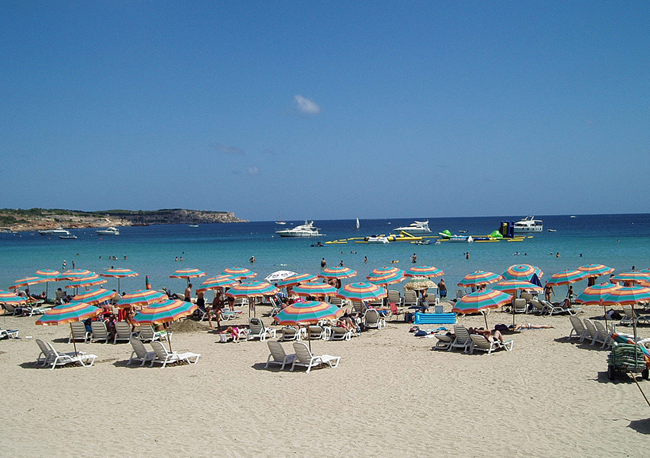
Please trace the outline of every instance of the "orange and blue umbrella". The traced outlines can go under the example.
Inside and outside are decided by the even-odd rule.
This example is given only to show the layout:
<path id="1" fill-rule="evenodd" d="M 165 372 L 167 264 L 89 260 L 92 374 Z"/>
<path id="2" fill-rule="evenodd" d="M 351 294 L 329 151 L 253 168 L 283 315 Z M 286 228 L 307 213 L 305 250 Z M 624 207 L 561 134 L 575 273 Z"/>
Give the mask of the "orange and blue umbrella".
<path id="1" fill-rule="evenodd" d="M 116 293 L 102 288 L 90 290 L 74 296 L 72 301 L 84 302 L 90 304 L 99 304 L 107 301 L 113 298 Z"/>
<path id="2" fill-rule="evenodd" d="M 316 323 L 322 320 L 333 320 L 337 319 L 344 314 L 344 310 L 326 302 L 316 301 L 306 301 L 292 304 L 286 307 L 273 318 L 280 325 L 287 325 L 310 324 Z"/>
<path id="3" fill-rule="evenodd" d="M 582 271 L 588 274 L 589 277 L 594 277 L 611 274 L 615 269 L 602 264 L 589 264 L 578 267 L 578 270 Z"/>
<path id="4" fill-rule="evenodd" d="M 4 291 L 0 291 L 0 303 L 18 304 L 27 302 L 27 298 L 21 297 L 12 292 Z"/>
<path id="5" fill-rule="evenodd" d="M 60 275 L 60 272 L 56 270 L 50 269 L 43 269 L 35 272 L 35 275 L 41 277 L 46 278 L 50 281 L 54 281 L 58 280 L 58 276 Z"/>
<path id="6" fill-rule="evenodd" d="M 535 275 L 539 278 L 543 277 L 543 272 L 538 267 L 527 264 L 517 264 L 519 265 L 514 265 L 505 270 L 502 275 L 505 280 L 520 280 L 529 281 L 529 282 L 533 279 L 533 275 Z"/>
<path id="7" fill-rule="evenodd" d="M 431 278 L 440 276 L 444 275 L 444 271 L 436 267 L 432 266 L 420 265 L 422 266 L 415 266 L 408 269 L 405 273 L 406 276 L 413 277 L 424 277 Z"/>
<path id="8" fill-rule="evenodd" d="M 95 273 L 91 271 L 84 269 L 70 269 L 61 273 L 58 278 L 59 281 L 74 280 L 80 278 L 87 277 L 95 275 Z"/>
<path id="9" fill-rule="evenodd" d="M 543 288 L 536 285 L 527 281 L 519 280 L 505 280 L 500 282 L 499 282 L 492 285 L 492 289 L 505 292 L 512 295 L 515 295 L 517 291 L 521 290 L 539 293 L 543 293 Z"/>
<path id="10" fill-rule="evenodd" d="M 626 272 L 615 275 L 612 279 L 613 281 L 622 282 L 628 282 L 637 283 L 646 282 L 650 281 L 650 273 L 643 272 L 639 271 L 633 271 L 631 272 Z"/>
<path id="11" fill-rule="evenodd" d="M 111 278 L 118 278 L 118 292 L 121 291 L 120 284 L 120 279 L 127 277 L 135 277 L 139 275 L 138 273 L 130 269 L 126 268 L 110 268 L 105 272 L 100 275 Z"/>
<path id="12" fill-rule="evenodd" d="M 337 297 L 353 301 L 367 302 L 382 299 L 388 296 L 385 288 L 368 282 L 354 282 L 346 285 L 342 287 L 337 295 Z"/>
<path id="13" fill-rule="evenodd" d="M 155 303 L 164 301 L 169 298 L 167 295 L 158 291 L 149 289 L 145 289 L 125 294 L 117 303 L 117 307 L 123 308 L 134 306 L 148 306 Z"/>
<path id="14" fill-rule="evenodd" d="M 553 285 L 551 286 L 568 285 L 583 280 L 589 277 L 589 274 L 585 272 L 578 269 L 579 270 L 566 270 L 553 274 L 548 281 L 548 284 Z"/>
<path id="15" fill-rule="evenodd" d="M 257 273 L 253 272 L 247 268 L 235 267 L 230 268 L 225 268 L 221 275 L 229 275 L 232 277 L 240 279 L 243 278 L 253 278 L 257 276 Z"/>
<path id="16" fill-rule="evenodd" d="M 504 278 L 502 276 L 488 271 L 476 271 L 465 276 L 458 284 L 458 286 L 463 287 L 473 287 L 482 286 L 500 281 Z"/>
<path id="17" fill-rule="evenodd" d="M 278 282 L 278 286 L 283 287 L 292 287 L 296 285 L 312 281 L 317 279 L 318 277 L 314 275 L 306 273 L 302 273 L 304 274 L 299 274 L 293 275 L 282 280 Z"/>
<path id="18" fill-rule="evenodd" d="M 273 295 L 278 293 L 279 291 L 276 287 L 265 281 L 250 281 L 234 285 L 226 292 L 226 296 L 233 297 L 260 297 Z"/>
<path id="19" fill-rule="evenodd" d="M 96 274 L 86 277 L 82 277 L 77 279 L 71 280 L 69 284 L 65 285 L 65 288 L 76 288 L 85 287 L 96 286 L 107 283 L 107 281 Z"/>
<path id="20" fill-rule="evenodd" d="M 296 294 L 300 296 L 309 296 L 318 297 L 331 296 L 336 295 L 338 290 L 334 287 L 326 283 L 318 282 L 308 282 L 295 286 L 292 291 Z"/>
<path id="21" fill-rule="evenodd" d="M 173 299 L 169 299 L 160 302 L 154 303 L 136 313 L 132 320 L 139 325 L 154 325 L 172 322 L 191 314 L 196 310 L 197 305 L 190 302 Z"/>
<path id="22" fill-rule="evenodd" d="M 633 286 L 629 287 L 621 287 L 612 291 L 606 296 L 603 299 L 603 305 L 633 305 L 641 302 L 650 301 L 650 288 L 639 286 Z"/>
<path id="23" fill-rule="evenodd" d="M 382 267 L 373 270 L 366 278 L 371 283 L 379 285 L 386 285 L 395 284 L 401 282 L 405 279 L 405 272 L 401 269 L 394 267 Z"/>
<path id="24" fill-rule="evenodd" d="M 461 314 L 476 313 L 483 313 L 485 320 L 486 328 L 488 327 L 486 313 L 484 313 L 490 309 L 495 309 L 512 301 L 512 297 L 507 293 L 495 290 L 485 290 L 471 293 L 464 296 L 458 301 L 456 303 L 452 309 L 452 312 Z"/>
<path id="25" fill-rule="evenodd" d="M 618 284 L 606 282 L 608 283 L 604 283 L 588 287 L 583 291 L 576 297 L 575 302 L 584 304 L 585 305 L 593 305 L 600 304 L 603 299 L 611 292 L 622 287 Z"/>
<path id="26" fill-rule="evenodd" d="M 190 278 L 196 278 L 206 276 L 205 272 L 195 268 L 186 268 L 180 269 L 175 271 L 169 278 L 173 278 L 186 279 L 189 285 Z"/>
<path id="27" fill-rule="evenodd" d="M 101 309 L 97 307 L 81 301 L 71 301 L 71 302 L 54 307 L 46 312 L 34 324 L 47 326 L 52 325 L 60 325 L 83 320 L 97 316 L 101 313 Z"/>
<path id="28" fill-rule="evenodd" d="M 45 282 L 49 281 L 42 277 L 34 276 L 30 276 L 32 277 L 27 277 L 17 280 L 9 286 L 9 289 L 16 289 L 22 287 L 28 286 Z"/>
<path id="29" fill-rule="evenodd" d="M 344 266 L 333 266 L 335 267 L 324 268 L 318 276 L 322 278 L 329 278 L 340 279 L 355 277 L 358 273 L 354 270 Z"/>
<path id="30" fill-rule="evenodd" d="M 234 285 L 238 284 L 237 279 L 229 275 L 221 275 L 209 278 L 204 281 L 196 291 L 204 291 L 217 289 L 226 287 L 230 287 Z"/>

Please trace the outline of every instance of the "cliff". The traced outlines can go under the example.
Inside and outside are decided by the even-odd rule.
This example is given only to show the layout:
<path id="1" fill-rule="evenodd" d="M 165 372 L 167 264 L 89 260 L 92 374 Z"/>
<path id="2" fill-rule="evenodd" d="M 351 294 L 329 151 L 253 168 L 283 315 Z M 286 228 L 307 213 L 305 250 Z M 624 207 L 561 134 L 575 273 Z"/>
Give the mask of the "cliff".
<path id="1" fill-rule="evenodd" d="M 203 211 L 180 209 L 164 209 L 152 211 L 110 210 L 88 212 L 71 210 L 34 208 L 28 210 L 0 209 L 0 230 L 21 231 L 28 231 L 57 228 L 74 228 L 142 225 L 155 224 L 195 224 L 247 222 L 236 217 L 233 212 Z"/>

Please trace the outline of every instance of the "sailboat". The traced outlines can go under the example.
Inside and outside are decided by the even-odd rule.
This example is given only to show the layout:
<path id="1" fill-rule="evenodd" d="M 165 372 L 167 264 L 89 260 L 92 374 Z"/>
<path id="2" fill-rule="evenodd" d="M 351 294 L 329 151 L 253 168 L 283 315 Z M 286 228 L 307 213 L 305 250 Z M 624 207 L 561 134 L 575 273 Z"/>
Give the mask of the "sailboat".
<path id="1" fill-rule="evenodd" d="M 357 230 L 358 231 L 360 227 L 360 223 L 358 218 L 356 218 L 356 226 L 355 230 Z"/>

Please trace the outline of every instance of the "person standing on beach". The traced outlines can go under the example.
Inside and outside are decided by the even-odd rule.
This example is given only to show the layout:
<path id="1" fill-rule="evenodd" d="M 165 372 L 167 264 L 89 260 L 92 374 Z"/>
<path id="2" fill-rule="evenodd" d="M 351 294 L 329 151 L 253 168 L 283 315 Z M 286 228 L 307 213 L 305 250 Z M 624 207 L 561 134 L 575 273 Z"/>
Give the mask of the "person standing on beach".
<path id="1" fill-rule="evenodd" d="M 193 284 L 191 283 L 189 283 L 185 291 L 184 297 L 185 296 L 184 300 L 188 302 L 191 302 L 191 290 L 193 286 Z"/>
<path id="2" fill-rule="evenodd" d="M 548 283 L 548 281 L 545 282 L 544 290 L 545 300 L 549 302 L 551 302 L 552 294 L 554 294 L 554 291 L 553 286 Z"/>
<path id="3" fill-rule="evenodd" d="M 444 280 L 444 278 L 441 278 L 439 283 L 438 284 L 439 294 L 441 299 L 442 299 L 446 298 L 447 294 L 447 289 L 446 284 Z"/>

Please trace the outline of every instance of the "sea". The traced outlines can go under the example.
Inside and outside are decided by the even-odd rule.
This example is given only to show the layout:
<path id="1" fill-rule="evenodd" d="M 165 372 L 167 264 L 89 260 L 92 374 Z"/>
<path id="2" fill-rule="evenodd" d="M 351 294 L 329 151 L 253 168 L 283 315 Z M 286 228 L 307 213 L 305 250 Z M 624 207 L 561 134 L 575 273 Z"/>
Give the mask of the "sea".
<path id="1" fill-rule="evenodd" d="M 357 271 L 358 275 L 343 282 L 364 281 L 373 269 L 388 266 L 406 269 L 415 265 L 435 266 L 443 270 L 445 280 L 450 290 L 467 274 L 479 270 L 501 273 L 513 264 L 532 264 L 544 272 L 543 281 L 555 273 L 588 264 L 604 264 L 621 272 L 650 267 L 650 214 L 614 214 L 609 215 L 548 215 L 535 217 L 544 221 L 544 231 L 528 235 L 522 240 L 491 243 L 436 243 L 434 238 L 426 246 L 403 241 L 380 244 L 359 243 L 364 236 L 388 234 L 395 228 L 428 219 L 433 236 L 444 230 L 463 235 L 486 235 L 499 228 L 502 221 L 517 221 L 522 217 L 490 217 L 379 219 L 360 220 L 360 228 L 356 231 L 356 220 L 323 220 L 314 222 L 324 236 L 316 238 L 283 238 L 276 235 L 277 230 L 293 227 L 304 221 L 290 221 L 284 226 L 271 221 L 242 223 L 187 225 L 161 225 L 121 227 L 119 236 L 98 236 L 95 229 L 70 229 L 77 239 L 60 239 L 56 236 L 42 236 L 35 232 L 0 234 L 0 289 L 6 290 L 17 279 L 33 275 L 38 269 L 85 269 L 100 273 L 112 267 L 125 267 L 138 272 L 140 276 L 120 279 L 120 289 L 126 292 L 144 289 L 147 275 L 154 289 L 165 287 L 175 292 L 183 291 L 186 280 L 169 278 L 179 268 L 197 268 L 207 273 L 206 277 L 193 280 L 195 288 L 205 279 L 218 275 L 227 267 L 245 267 L 257 273 L 257 280 L 279 270 L 316 274 L 320 272 L 323 258 L 329 267 L 342 264 Z M 117 279 L 110 278 L 103 287 L 117 289 Z M 41 286 L 32 286 L 32 292 L 40 292 Z M 586 282 L 573 287 L 578 292 Z M 390 287 L 401 290 L 402 283 Z M 326 244 L 335 240 L 347 243 Z"/>

